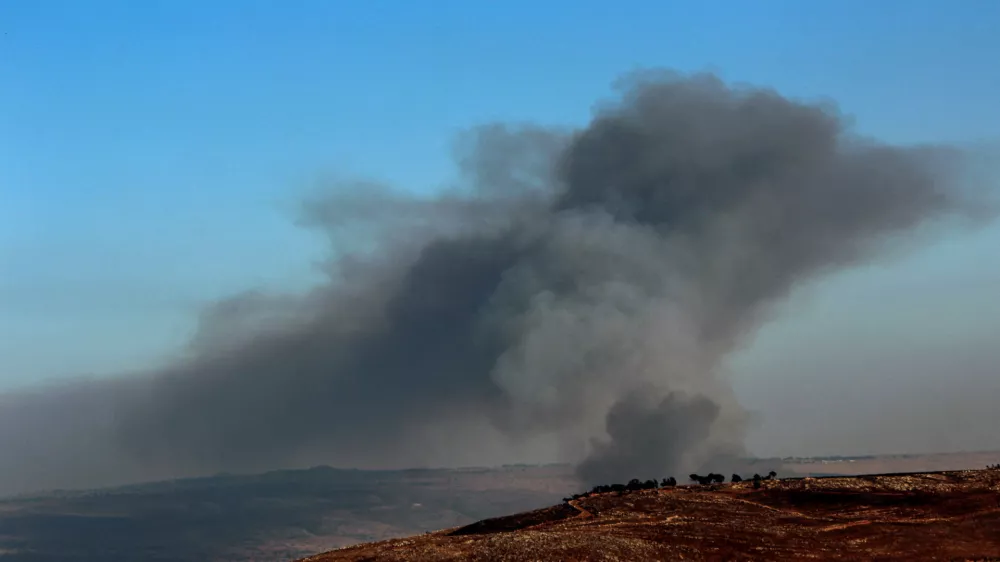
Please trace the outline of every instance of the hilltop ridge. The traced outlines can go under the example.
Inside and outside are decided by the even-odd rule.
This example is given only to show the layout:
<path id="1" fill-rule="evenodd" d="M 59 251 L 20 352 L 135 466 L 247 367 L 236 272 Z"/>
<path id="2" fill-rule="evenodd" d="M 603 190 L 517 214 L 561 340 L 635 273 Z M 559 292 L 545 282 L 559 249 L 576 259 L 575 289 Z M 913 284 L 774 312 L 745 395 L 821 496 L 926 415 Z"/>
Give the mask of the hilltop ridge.
<path id="1" fill-rule="evenodd" d="M 670 487 L 651 490 L 586 494 L 558 505 L 409 538 L 357 545 L 306 558 L 300 562 L 455 560 L 511 561 L 532 560 L 842 560 L 893 559 L 905 560 L 967 560 L 1000 559 L 1000 469 L 783 479 L 765 482 L 756 490 L 751 482 Z"/>

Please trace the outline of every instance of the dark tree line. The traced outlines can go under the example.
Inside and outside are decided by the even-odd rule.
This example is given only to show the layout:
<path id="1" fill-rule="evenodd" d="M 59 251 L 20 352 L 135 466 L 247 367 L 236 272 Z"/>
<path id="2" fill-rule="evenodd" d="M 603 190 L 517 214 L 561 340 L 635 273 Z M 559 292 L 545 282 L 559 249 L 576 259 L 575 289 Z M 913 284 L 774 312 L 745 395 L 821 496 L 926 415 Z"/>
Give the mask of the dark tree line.
<path id="1" fill-rule="evenodd" d="M 697 474 L 690 474 L 689 477 L 691 481 L 696 482 L 701 485 L 708 485 L 714 483 L 722 483 L 725 481 L 725 477 L 722 474 L 710 473 L 706 476 L 701 476 Z"/>
<path id="2" fill-rule="evenodd" d="M 760 488 L 761 484 L 763 480 L 771 480 L 775 479 L 777 475 L 775 471 L 770 471 L 765 477 L 761 477 L 760 475 L 755 473 L 752 480 L 753 482 L 753 487 L 756 489 Z"/>
<path id="3" fill-rule="evenodd" d="M 654 479 L 648 480 L 632 479 L 626 484 L 596 485 L 588 492 L 573 495 L 562 499 L 565 502 L 576 500 L 594 494 L 600 494 L 612 492 L 622 493 L 643 490 L 674 487 L 678 484 L 674 477 L 668 477 L 659 482 Z M 690 480 L 700 485 L 721 484 L 726 480 L 723 474 L 710 473 L 706 476 L 701 476 L 697 474 L 690 474 Z M 772 480 L 776 478 L 776 472 L 771 471 L 764 477 L 754 473 L 753 480 L 754 488 L 759 488 L 763 480 Z M 735 483 L 741 482 L 744 480 L 740 475 L 733 473 L 731 481 Z"/>

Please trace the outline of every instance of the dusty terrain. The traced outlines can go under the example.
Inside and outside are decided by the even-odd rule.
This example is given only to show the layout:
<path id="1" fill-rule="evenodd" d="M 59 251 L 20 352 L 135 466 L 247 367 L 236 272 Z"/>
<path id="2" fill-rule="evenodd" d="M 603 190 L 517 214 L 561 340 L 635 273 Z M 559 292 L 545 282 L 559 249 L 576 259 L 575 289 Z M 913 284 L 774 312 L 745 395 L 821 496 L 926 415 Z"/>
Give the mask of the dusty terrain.
<path id="1" fill-rule="evenodd" d="M 978 560 L 1000 559 L 1000 469 L 947 472 L 797 479 L 766 481 L 756 490 L 750 482 L 591 495 L 549 508 L 490 520 L 415 537 L 349 547 L 305 559 L 310 562 L 358 561 L 477 560 L 489 561 L 554 560 Z"/>
<path id="2" fill-rule="evenodd" d="M 51 492 L 0 499 L 0 562 L 150 561 L 193 562 L 285 561 L 345 546 L 414 535 L 443 528 L 453 528 L 487 518 L 530 510 L 558 503 L 562 497 L 581 491 L 570 465 L 512 466 L 491 468 L 433 469 L 374 471 L 321 467 L 305 470 L 286 470 L 254 475 L 228 475 L 132 485 L 98 490 Z M 715 471 L 738 470 L 745 473 L 777 471 L 780 477 L 881 472 L 907 472 L 974 468 L 1000 462 L 1000 452 L 929 455 L 892 455 L 781 459 L 745 459 L 743 467 L 708 467 Z M 578 512 L 568 505 L 556 509 L 572 515 Z"/>

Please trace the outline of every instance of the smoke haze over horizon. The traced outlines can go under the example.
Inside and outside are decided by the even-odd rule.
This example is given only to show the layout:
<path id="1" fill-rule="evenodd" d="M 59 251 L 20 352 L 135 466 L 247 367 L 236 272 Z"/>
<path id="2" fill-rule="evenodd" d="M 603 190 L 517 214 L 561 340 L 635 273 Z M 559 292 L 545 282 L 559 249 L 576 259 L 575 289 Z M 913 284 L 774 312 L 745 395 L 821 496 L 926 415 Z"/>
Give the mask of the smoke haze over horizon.
<path id="1" fill-rule="evenodd" d="M 129 480 L 310 465 L 399 466 L 532 456 L 545 449 L 579 465 L 580 478 L 590 483 L 681 473 L 717 459 L 742 455 L 749 418 L 722 369 L 798 285 L 899 252 L 909 234 L 934 220 L 981 218 L 984 209 L 964 174 L 964 153 L 951 146 L 899 147 L 857 135 L 833 106 L 800 103 L 768 89 L 729 86 L 713 75 L 649 71 L 623 77 L 617 98 L 604 101 L 584 128 L 570 131 L 529 124 L 488 124 L 460 137 L 455 154 L 462 182 L 442 195 L 414 196 L 377 183 L 349 184 L 303 205 L 302 224 L 329 233 L 328 282 L 302 295 L 238 294 L 205 310 L 187 355 L 161 369 L 111 378 L 69 381 L 0 395 L 0 492 L 107 484 Z"/>

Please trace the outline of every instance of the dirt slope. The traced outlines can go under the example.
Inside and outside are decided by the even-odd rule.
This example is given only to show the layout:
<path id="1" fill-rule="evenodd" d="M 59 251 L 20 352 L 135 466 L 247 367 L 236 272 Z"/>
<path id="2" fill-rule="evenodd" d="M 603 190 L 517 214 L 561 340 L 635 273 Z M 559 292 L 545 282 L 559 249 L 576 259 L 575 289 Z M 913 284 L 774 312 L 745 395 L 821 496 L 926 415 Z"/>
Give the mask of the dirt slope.
<path id="1" fill-rule="evenodd" d="M 750 482 L 594 495 L 542 510 L 482 521 L 468 526 L 415 537 L 353 546 L 305 559 L 310 562 L 356 561 L 479 560 L 485 561 L 572 560 L 918 560 L 1000 560 L 1000 470 L 949 472 L 767 481 L 756 491 Z"/>

